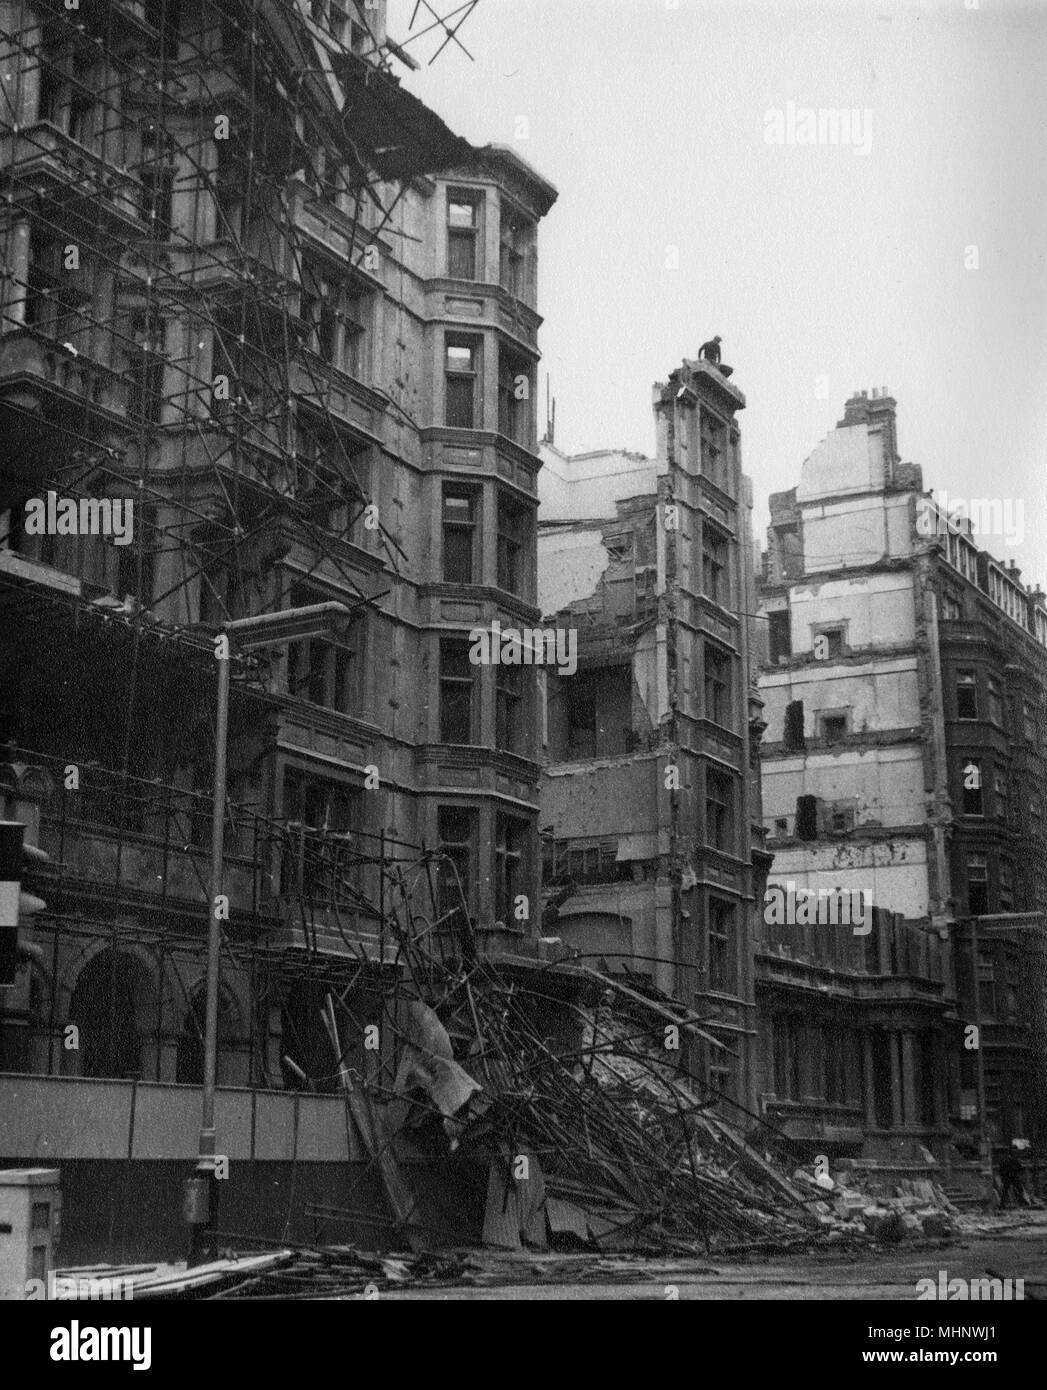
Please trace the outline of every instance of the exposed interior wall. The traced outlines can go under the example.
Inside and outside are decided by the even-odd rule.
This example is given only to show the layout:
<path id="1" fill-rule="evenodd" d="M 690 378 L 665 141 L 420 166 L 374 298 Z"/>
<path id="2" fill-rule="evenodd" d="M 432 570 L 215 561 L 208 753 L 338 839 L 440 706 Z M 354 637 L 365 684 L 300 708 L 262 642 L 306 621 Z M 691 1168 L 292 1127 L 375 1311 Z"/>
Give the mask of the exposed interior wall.
<path id="1" fill-rule="evenodd" d="M 800 498 L 804 572 L 808 573 L 867 565 L 881 559 L 902 557 L 913 553 L 909 536 L 910 494 L 904 493 L 886 498 L 882 495 L 856 497 L 846 501 L 816 501 L 805 505 Z"/>
<path id="2" fill-rule="evenodd" d="M 861 892 L 875 906 L 881 906 L 908 918 L 919 919 L 927 916 L 927 846 L 922 839 L 897 835 L 883 841 L 859 843 L 843 841 L 777 846 L 769 883 L 783 887 L 792 882 L 799 888 Z"/>
<path id="3" fill-rule="evenodd" d="M 819 736 L 819 713 L 831 711 L 847 711 L 848 734 L 875 734 L 918 729 L 920 724 L 919 695 L 915 657 L 903 657 L 884 662 L 866 662 L 843 665 L 829 663 L 767 674 L 762 687 L 765 701 L 764 717 L 767 723 L 766 742 L 771 745 L 785 739 L 785 713 L 789 703 L 803 702 L 805 736 L 809 741 Z"/>
<path id="4" fill-rule="evenodd" d="M 543 465 L 539 477 L 539 520 L 543 523 L 549 521 L 581 521 L 614 516 L 616 502 L 629 497 L 657 491 L 658 463 L 644 455 L 623 450 L 603 450 L 568 456 L 547 443 L 542 443 L 539 450 Z"/>
<path id="5" fill-rule="evenodd" d="M 538 543 L 538 606 L 543 614 L 555 614 L 593 595 L 610 563 L 611 557 L 599 528 L 586 527 L 540 532 Z"/>
<path id="6" fill-rule="evenodd" d="M 814 635 L 825 626 L 844 627 L 843 642 L 847 649 L 912 645 L 915 640 L 915 623 L 912 575 L 908 571 L 872 573 L 852 578 L 794 585 L 789 595 L 791 645 L 794 657 L 813 653 Z"/>

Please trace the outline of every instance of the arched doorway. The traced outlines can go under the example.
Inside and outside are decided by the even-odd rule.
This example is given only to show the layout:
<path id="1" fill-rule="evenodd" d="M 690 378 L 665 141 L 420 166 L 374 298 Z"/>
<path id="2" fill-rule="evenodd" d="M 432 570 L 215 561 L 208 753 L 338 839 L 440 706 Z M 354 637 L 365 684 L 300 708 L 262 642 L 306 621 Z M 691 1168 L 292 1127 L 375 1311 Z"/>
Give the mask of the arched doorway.
<path id="1" fill-rule="evenodd" d="M 143 964 L 127 952 L 107 948 L 90 960 L 81 972 L 70 1002 L 69 1021 L 77 1026 L 79 1034 L 80 1073 L 90 1077 L 133 1078 L 142 1075 L 142 1052 L 148 1018 L 155 1019 L 155 995 L 151 978 Z"/>

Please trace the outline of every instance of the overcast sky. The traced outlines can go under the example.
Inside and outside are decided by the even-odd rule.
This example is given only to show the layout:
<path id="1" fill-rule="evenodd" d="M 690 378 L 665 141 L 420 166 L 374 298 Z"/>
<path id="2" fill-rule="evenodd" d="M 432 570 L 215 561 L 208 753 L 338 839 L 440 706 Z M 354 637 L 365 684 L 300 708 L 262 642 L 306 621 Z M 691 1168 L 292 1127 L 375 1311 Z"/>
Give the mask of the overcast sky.
<path id="1" fill-rule="evenodd" d="M 712 0 L 481 0 L 460 33 L 475 62 L 453 46 L 404 81 L 470 141 L 510 144 L 559 188 L 560 198 L 540 231 L 539 307 L 543 315 L 540 423 L 547 371 L 558 403 L 557 443 L 569 453 L 610 446 L 654 452 L 649 388 L 717 332 L 749 406 L 741 415 L 745 467 L 756 483 L 756 530 L 765 529 L 767 494 L 796 485 L 802 461 L 838 419 L 851 391 L 886 385 L 897 399 L 900 453 L 923 467 L 925 484 L 959 496 L 1014 498 L 1024 501 L 1024 543 L 987 545 L 1047 588 L 1047 46 L 1047 0 L 946 0 L 933 4 Z M 769 111 L 786 111 L 855 108 L 871 121 L 869 147 L 768 143 Z M 415 0 L 390 0 L 390 34 L 405 38 Z M 425 64 L 436 47 L 431 35 L 409 48 Z M 459 0 L 431 0 L 445 14 Z"/>

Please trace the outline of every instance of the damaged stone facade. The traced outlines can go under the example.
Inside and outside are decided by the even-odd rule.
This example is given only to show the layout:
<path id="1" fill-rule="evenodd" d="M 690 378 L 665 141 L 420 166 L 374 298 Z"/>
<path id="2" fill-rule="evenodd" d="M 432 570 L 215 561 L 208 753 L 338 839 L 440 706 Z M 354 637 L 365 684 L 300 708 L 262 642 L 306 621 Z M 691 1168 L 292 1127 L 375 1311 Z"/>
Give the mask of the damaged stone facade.
<path id="1" fill-rule="evenodd" d="M 539 483 L 539 600 L 545 623 L 577 633 L 577 671 L 546 671 L 541 812 L 545 930 L 565 948 L 642 974 L 711 1021 L 725 1046 L 706 1045 L 694 1062 L 709 1086 L 747 1107 L 753 1100 L 749 1058 L 753 1032 L 752 941 L 754 888 L 770 861 L 760 851 L 759 789 L 750 741 L 761 729 L 749 655 L 751 493 L 741 469 L 737 415 L 745 398 L 711 363 L 686 361 L 653 391 L 658 443 L 656 459 L 616 450 L 567 456 L 546 443 Z"/>
<path id="2" fill-rule="evenodd" d="M 872 909 L 862 938 L 847 925 L 761 925 L 756 961 L 759 1032 L 759 1088 L 763 1110 L 796 1138 L 879 1161 L 918 1161 L 930 1152 L 960 1167 L 978 1156 L 977 1054 L 964 1046 L 965 1026 L 982 1026 L 987 1144 L 1042 1136 L 1042 1085 L 1034 1058 L 1042 1049 L 1043 998 L 1017 981 L 1042 954 L 1043 832 L 1040 802 L 1047 625 L 1041 593 L 1028 591 L 966 536 L 938 526 L 919 468 L 902 462 L 897 452 L 894 398 L 877 391 L 852 396 L 841 421 L 804 463 L 798 487 L 772 497 L 768 547 L 758 584 L 761 682 L 767 728 L 762 754 L 764 822 L 774 859 L 770 884 L 802 890 L 861 893 Z M 972 994 L 970 915 L 980 915 L 980 1002 Z M 980 791 L 964 793 L 973 759 Z M 1023 912 L 1028 918 L 982 916 Z"/>
<path id="3" fill-rule="evenodd" d="M 23 148 L 4 117 L 3 163 L 23 202 L 2 222 L 5 283 L 0 351 L 0 569 L 5 593 L 0 725 L 16 752 L 0 764 L 1 810 L 25 822 L 54 863 L 35 935 L 46 956 L 0 996 L 0 1069 L 198 1081 L 214 746 L 214 635 L 228 620 L 338 600 L 353 611 L 345 634 L 275 646 L 260 666 L 236 670 L 232 699 L 224 884 L 233 938 L 271 956 L 272 970 L 224 962 L 219 1080 L 239 1084 L 334 1088 L 317 979 L 383 960 L 380 864 L 398 841 L 438 852 L 423 910 L 446 922 L 464 898 L 485 950 L 534 954 L 535 914 L 513 911 L 538 899 L 538 754 L 533 667 L 502 693 L 494 669 L 469 663 L 473 627 L 533 621 L 538 459 L 533 404 L 538 357 L 537 230 L 557 191 L 511 149 L 457 144 L 429 165 L 439 118 L 418 102 L 386 174 L 355 166 L 373 136 L 348 95 L 378 61 L 354 56 L 358 36 L 385 37 L 385 0 L 335 24 L 327 7 L 267 6 L 259 41 L 235 6 L 198 0 L 167 8 L 162 33 L 142 14 L 71 13 L 21 0 L 0 5 L 4 77 L 19 96 L 14 122 L 36 133 Z M 23 502 L 50 488 L 142 497 L 134 545 L 120 550 L 98 538 L 27 535 Z M 115 995 L 120 1023 L 93 1052 L 56 1048 L 63 1024 L 107 1017 Z M 44 263 L 65 242 L 77 243 L 76 309 L 51 294 Z M 234 120 L 228 148 L 204 137 L 227 101 L 239 112 L 265 108 L 269 145 L 251 123 Z M 23 186 L 46 145 L 49 200 Z M 292 108 L 283 78 L 297 63 L 312 75 Z M 146 65 L 193 99 L 159 99 Z M 92 236 L 71 192 L 97 199 Z M 294 14 L 282 52 L 279 9 Z M 385 219 L 376 190 L 388 187 L 393 209 Z M 383 101 L 408 100 L 389 77 Z M 209 400 L 212 372 L 228 395 Z"/>

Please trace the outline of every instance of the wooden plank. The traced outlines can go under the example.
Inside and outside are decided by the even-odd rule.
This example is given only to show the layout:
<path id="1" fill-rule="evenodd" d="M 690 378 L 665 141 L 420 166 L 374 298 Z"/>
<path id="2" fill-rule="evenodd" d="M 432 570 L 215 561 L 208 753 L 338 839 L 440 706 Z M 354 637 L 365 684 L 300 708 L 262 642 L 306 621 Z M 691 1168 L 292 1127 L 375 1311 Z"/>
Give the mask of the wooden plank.
<path id="1" fill-rule="evenodd" d="M 747 1164 L 772 1184 L 798 1206 L 805 1208 L 812 1198 L 802 1194 L 781 1174 L 739 1136 L 713 1114 L 707 1113 L 703 1118 L 719 1134 L 727 1141 L 741 1158 L 743 1165 Z"/>
<path id="2" fill-rule="evenodd" d="M 588 1229 L 586 1215 L 582 1208 L 571 1202 L 562 1199 L 546 1197 L 546 1211 L 550 1234 L 555 1235 L 573 1234 L 584 1242 L 588 1240 Z"/>
<path id="3" fill-rule="evenodd" d="M 326 996 L 326 1009 L 321 1012 L 338 1065 L 339 1075 L 347 1106 L 367 1151 L 378 1167 L 386 1196 L 398 1225 L 413 1250 L 425 1249 L 428 1243 L 423 1233 L 415 1224 L 416 1198 L 401 1172 L 380 1117 L 376 1112 L 369 1094 L 356 1088 L 343 1062 L 332 996 Z"/>
<path id="4" fill-rule="evenodd" d="M 658 1001 L 649 998 L 625 985 L 617 979 L 603 974 L 588 966 L 579 967 L 587 974 L 664 1018 L 669 1022 L 695 1036 L 723 1050 L 730 1050 L 725 1043 L 687 1018 L 682 1018 Z"/>
<path id="5" fill-rule="evenodd" d="M 544 1175 L 538 1156 L 532 1152 L 523 1151 L 528 1159 L 529 1171 L 528 1179 L 514 1182 L 518 1200 L 521 1235 L 528 1245 L 544 1249 L 547 1245 L 545 1208 L 546 1200 L 546 1188 Z"/>
<path id="6" fill-rule="evenodd" d="M 496 1159 L 490 1163 L 489 1178 L 482 1239 L 484 1244 L 501 1249 L 521 1250 L 519 1205 L 515 1184 L 506 1182 L 504 1160 Z"/>

